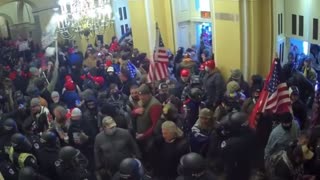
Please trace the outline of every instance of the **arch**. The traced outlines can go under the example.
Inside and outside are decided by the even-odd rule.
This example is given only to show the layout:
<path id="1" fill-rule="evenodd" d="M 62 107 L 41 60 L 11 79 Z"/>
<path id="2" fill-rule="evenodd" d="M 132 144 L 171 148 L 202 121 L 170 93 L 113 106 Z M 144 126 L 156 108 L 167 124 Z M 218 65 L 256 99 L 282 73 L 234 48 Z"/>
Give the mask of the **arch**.
<path id="1" fill-rule="evenodd" d="M 24 2 L 30 5 L 32 9 L 36 9 L 39 7 L 35 4 L 37 3 L 32 2 L 32 0 L 23 0 L 23 2 Z M 3 5 L 14 2 L 18 1 L 22 1 L 21 0 L 0 0 L 3 2 L 0 3 L 0 7 Z"/>
<path id="2" fill-rule="evenodd" d="M 0 13 L 0 16 L 5 18 L 7 21 L 8 19 L 9 25 L 13 25 L 13 21 L 11 17 L 6 14 L 2 13 Z"/>

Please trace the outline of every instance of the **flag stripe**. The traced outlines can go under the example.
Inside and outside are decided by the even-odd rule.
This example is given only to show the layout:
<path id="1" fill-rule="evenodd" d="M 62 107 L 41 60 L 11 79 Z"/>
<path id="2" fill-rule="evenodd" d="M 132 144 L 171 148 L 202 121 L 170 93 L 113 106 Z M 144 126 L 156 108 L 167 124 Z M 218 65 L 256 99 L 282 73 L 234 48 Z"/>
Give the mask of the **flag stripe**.
<path id="1" fill-rule="evenodd" d="M 268 76 L 263 89 L 257 102 L 250 116 L 250 126 L 255 129 L 256 123 L 256 119 L 257 113 L 261 112 L 278 113 L 290 112 L 291 108 L 291 102 L 288 89 L 287 84 L 282 76 L 281 69 L 281 65 L 279 59 L 274 59 Z"/>
<path id="2" fill-rule="evenodd" d="M 159 29 L 157 27 L 156 46 L 153 57 L 153 59 L 150 64 L 149 69 L 148 78 L 148 82 L 150 82 L 162 80 L 167 78 L 168 76 L 169 78 L 168 66 L 169 58 L 167 53 L 167 49 L 164 47 Z"/>

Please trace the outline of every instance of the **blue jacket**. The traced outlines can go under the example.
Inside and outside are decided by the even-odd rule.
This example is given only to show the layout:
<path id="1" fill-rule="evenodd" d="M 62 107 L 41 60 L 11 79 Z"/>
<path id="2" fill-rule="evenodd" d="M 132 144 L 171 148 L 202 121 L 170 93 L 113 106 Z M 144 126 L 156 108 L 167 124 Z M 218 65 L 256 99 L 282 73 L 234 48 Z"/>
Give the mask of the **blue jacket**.
<path id="1" fill-rule="evenodd" d="M 74 91 L 65 91 L 62 96 L 62 101 L 67 105 L 68 109 L 71 109 L 75 107 L 76 105 L 76 101 L 79 100 L 80 102 L 80 98 L 78 94 Z"/>
<path id="2" fill-rule="evenodd" d="M 201 129 L 199 125 L 197 124 L 195 124 L 192 128 L 192 130 L 190 136 L 190 144 L 192 152 L 195 152 L 204 155 L 206 154 L 208 149 L 209 143 L 210 133 L 211 135 L 212 130 Z"/>

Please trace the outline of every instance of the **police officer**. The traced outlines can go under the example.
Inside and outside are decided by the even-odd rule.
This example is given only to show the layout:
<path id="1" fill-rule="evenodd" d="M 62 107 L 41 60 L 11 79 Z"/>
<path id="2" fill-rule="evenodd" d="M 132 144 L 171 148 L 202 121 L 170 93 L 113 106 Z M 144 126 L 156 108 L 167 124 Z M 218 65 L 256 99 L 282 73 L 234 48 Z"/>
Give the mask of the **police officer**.
<path id="1" fill-rule="evenodd" d="M 37 158 L 39 163 L 39 172 L 44 175 L 53 179 L 58 179 L 58 176 L 56 172 L 55 166 L 55 162 L 59 159 L 59 155 L 60 145 L 58 138 L 55 133 L 48 131 L 42 134 L 40 139 L 41 143 L 41 147 L 39 150 Z"/>
<path id="2" fill-rule="evenodd" d="M 29 167 L 26 167 L 22 168 L 19 172 L 19 180 L 50 180 L 50 179 L 37 173 L 33 168 Z"/>
<path id="3" fill-rule="evenodd" d="M 257 148 L 255 147 L 256 143 L 253 132 L 251 130 L 247 125 L 246 127 L 247 116 L 245 113 L 239 112 L 234 112 L 236 113 L 231 113 L 224 117 L 221 122 L 218 132 L 222 137 L 223 141 L 221 142 L 220 147 L 222 153 L 222 157 L 224 164 L 226 176 L 226 180 L 235 180 L 233 179 L 242 180 L 248 180 L 250 176 L 251 166 L 252 162 L 255 157 L 255 151 L 252 150 Z"/>
<path id="4" fill-rule="evenodd" d="M 15 133 L 11 138 L 11 145 L 12 145 L 9 150 L 9 158 L 10 160 L 18 170 L 24 167 L 29 166 L 35 169 L 38 169 L 37 161 L 35 156 L 31 153 L 32 151 L 32 146 L 29 140 L 23 135 L 19 133 Z"/>
<path id="5" fill-rule="evenodd" d="M 7 119 L 1 123 L 0 126 L 0 158 L 3 159 L 8 159 L 8 153 L 11 146 L 11 142 L 10 139 L 13 134 L 17 132 L 17 126 L 16 122 L 12 119 Z"/>
<path id="6" fill-rule="evenodd" d="M 139 160 L 137 159 L 131 158 L 127 158 L 123 160 L 120 165 L 119 172 L 115 174 L 112 180 L 151 180 L 151 177 L 145 175 L 143 166 Z"/>
<path id="7" fill-rule="evenodd" d="M 11 144 L 10 138 L 12 135 L 13 134 L 17 132 L 17 126 L 16 122 L 12 119 L 7 119 L 1 123 L 0 130 L 1 134 L 0 135 L 0 171 L 2 175 L 2 177 L 6 180 L 16 180 L 18 175 L 17 171 L 9 160 L 9 156 L 8 155 Z M 0 178 L 1 180 L 1 175 Z"/>
<path id="8" fill-rule="evenodd" d="M 0 157 L 0 172 L 2 176 L 2 177 L 0 176 L 0 180 L 2 180 L 1 178 L 3 178 L 5 180 L 16 180 L 18 177 L 18 173 L 16 169 L 13 165 L 11 165 L 13 164 L 5 159 L 1 159 Z"/>
<path id="9" fill-rule="evenodd" d="M 178 173 L 181 175 L 175 180 L 214 180 L 216 179 L 214 175 L 210 172 L 206 170 L 206 166 L 205 161 L 202 156 L 196 153 L 189 153 L 181 157 L 180 162 L 180 164 L 178 168 Z"/>
<path id="10" fill-rule="evenodd" d="M 70 180 L 88 180 L 90 176 L 90 175 L 87 169 L 88 162 L 87 160 L 79 150 L 74 148 L 70 146 L 66 146 L 62 148 L 61 148 L 59 152 L 59 158 L 55 163 L 56 170 L 58 174 L 59 178 L 57 179 Z"/>

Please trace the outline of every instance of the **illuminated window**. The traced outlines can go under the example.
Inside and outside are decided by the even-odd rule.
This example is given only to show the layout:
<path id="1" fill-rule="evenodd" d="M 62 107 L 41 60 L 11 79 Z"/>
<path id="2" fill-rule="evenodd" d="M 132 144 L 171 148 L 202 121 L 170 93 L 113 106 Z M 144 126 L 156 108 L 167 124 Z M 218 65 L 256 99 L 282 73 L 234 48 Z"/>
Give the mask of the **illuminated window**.
<path id="1" fill-rule="evenodd" d="M 303 43 L 303 52 L 306 56 L 308 54 L 309 50 L 309 43 L 305 41 Z"/>
<path id="2" fill-rule="evenodd" d="M 199 11 L 211 11 L 210 6 L 210 0 L 196 0 L 196 9 Z"/>

